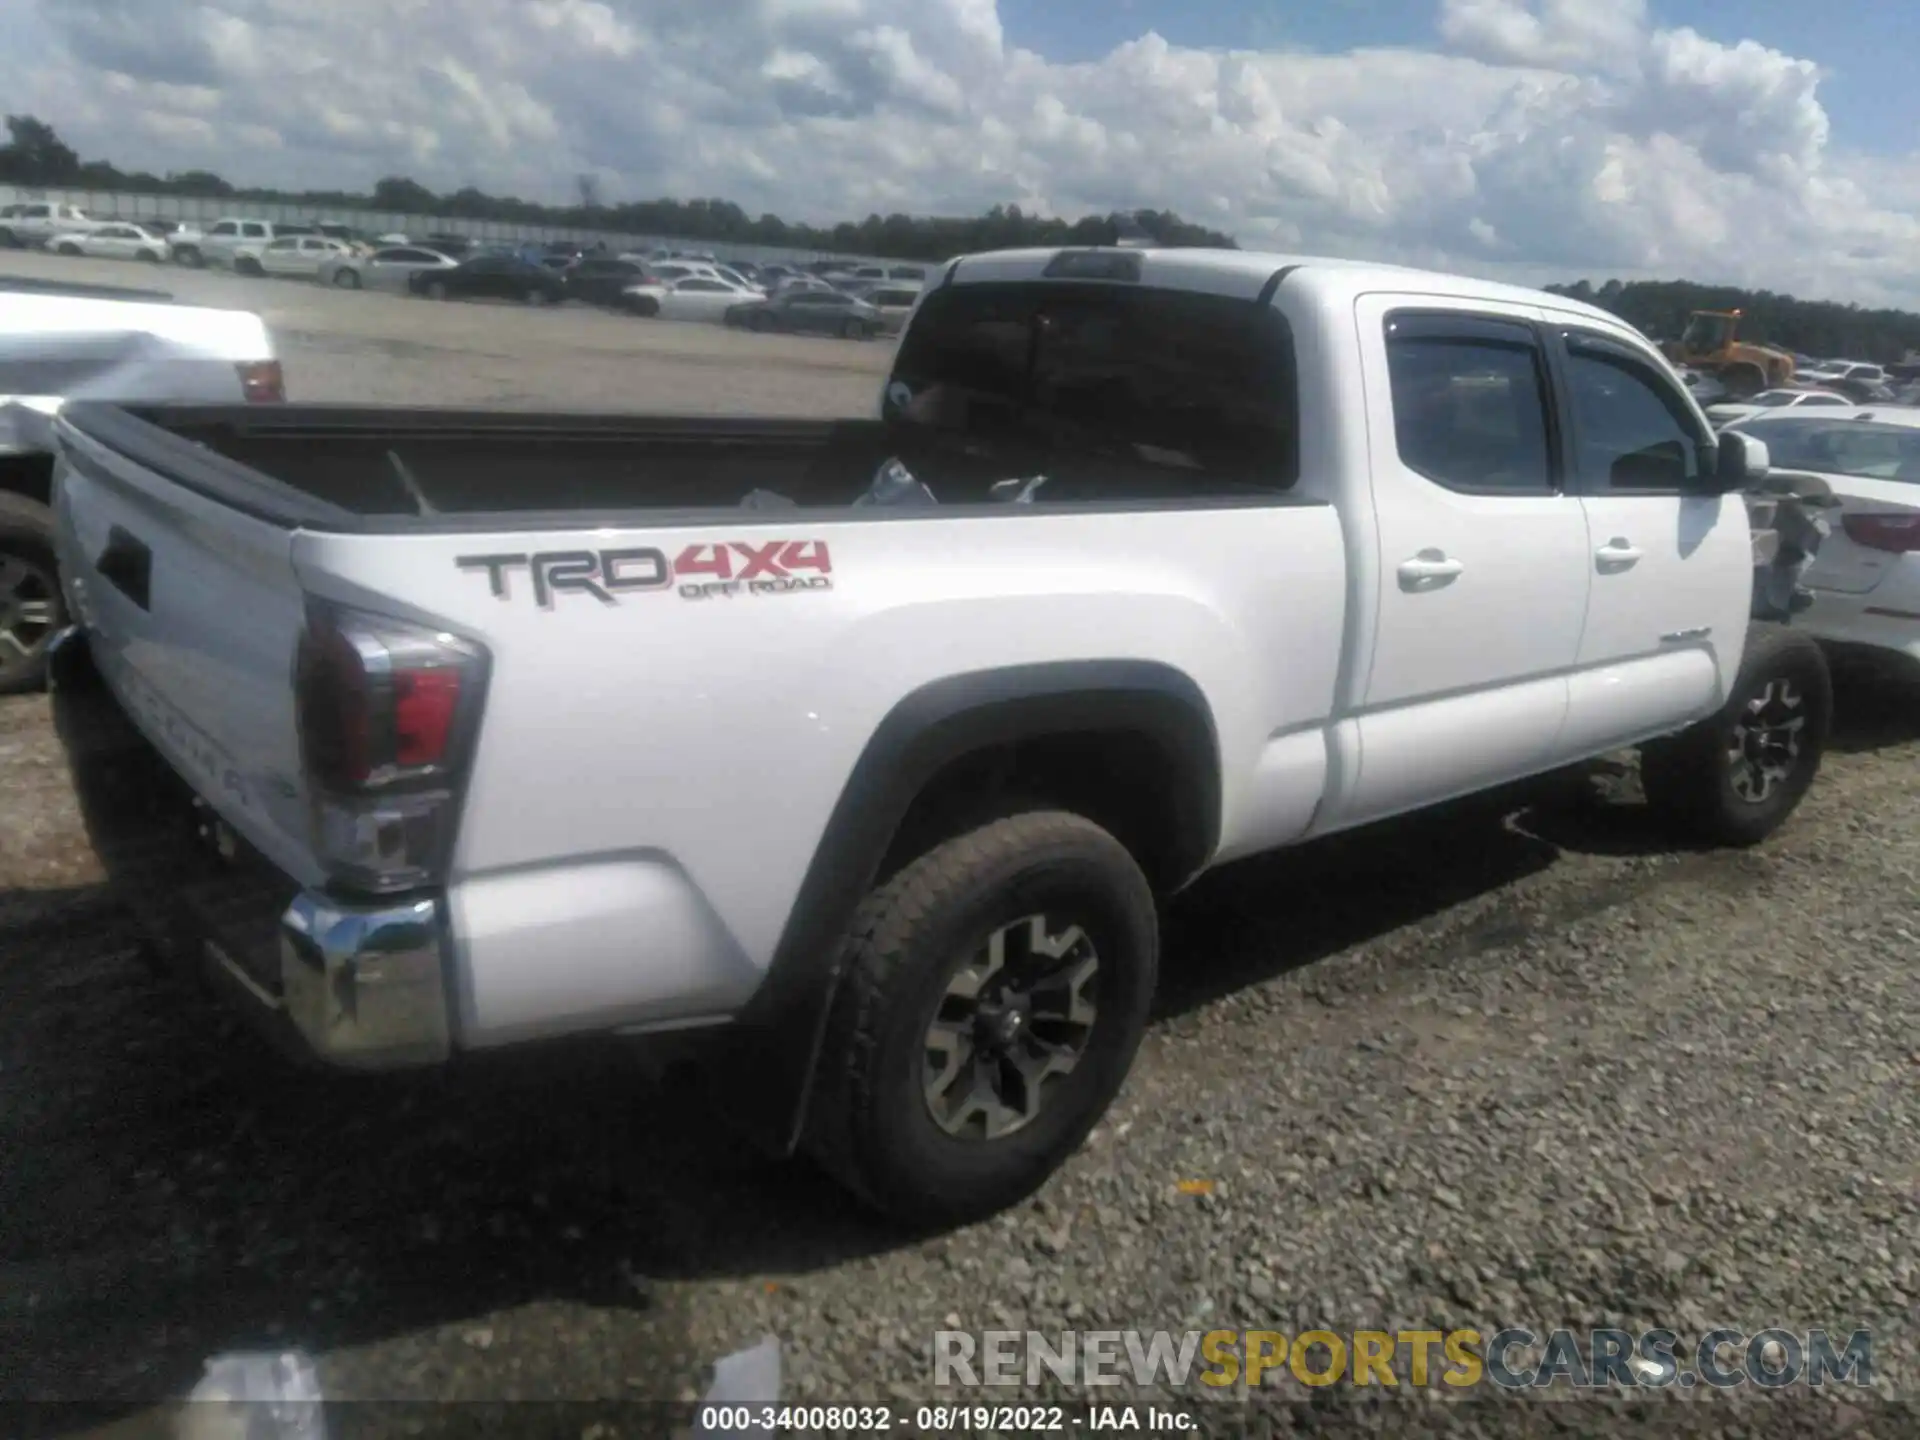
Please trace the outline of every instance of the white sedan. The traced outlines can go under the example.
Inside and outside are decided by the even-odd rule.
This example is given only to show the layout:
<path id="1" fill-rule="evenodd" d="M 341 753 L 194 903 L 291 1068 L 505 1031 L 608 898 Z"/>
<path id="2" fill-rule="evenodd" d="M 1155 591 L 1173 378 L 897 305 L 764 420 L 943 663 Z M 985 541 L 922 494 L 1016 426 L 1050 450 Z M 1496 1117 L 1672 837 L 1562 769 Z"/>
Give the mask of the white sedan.
<path id="1" fill-rule="evenodd" d="M 168 243 L 164 237 L 142 226 L 130 223 L 107 222 L 90 231 L 59 234 L 49 239 L 46 249 L 62 255 L 139 260 L 158 264 L 168 256 Z"/>
<path id="2" fill-rule="evenodd" d="M 1724 401 L 1708 405 L 1705 412 L 1710 422 L 1717 428 L 1769 412 L 1806 407 L 1850 407 L 1857 402 L 1840 393 L 1816 389 L 1783 389 L 1764 390 L 1745 401 Z"/>
<path id="3" fill-rule="evenodd" d="M 1920 677 L 1920 407 L 1865 406 L 1834 411 L 1802 407 L 1738 422 L 1731 428 L 1766 442 L 1772 472 L 1797 471 L 1819 475 L 1842 504 L 1828 516 L 1832 529 L 1803 579 L 1815 601 L 1796 622 L 1822 641 Z"/>
<path id="4" fill-rule="evenodd" d="M 764 298 L 760 291 L 732 284 L 713 276 L 696 274 L 669 280 L 626 287 L 622 292 L 622 307 L 637 315 L 675 320 L 723 323 L 726 311 L 733 305 Z"/>
<path id="5" fill-rule="evenodd" d="M 259 247 L 243 247 L 235 251 L 235 269 L 278 277 L 316 278 L 324 265 L 330 261 L 354 254 L 353 248 L 343 242 L 316 235 L 290 235 L 276 238 Z"/>
<path id="6" fill-rule="evenodd" d="M 323 261 L 315 276 L 320 283 L 343 289 L 371 289 L 403 294 L 409 292 L 411 275 L 428 270 L 449 270 L 457 268 L 457 262 L 445 255 L 424 247 L 391 246 L 375 250 L 369 255 L 341 254 Z"/>

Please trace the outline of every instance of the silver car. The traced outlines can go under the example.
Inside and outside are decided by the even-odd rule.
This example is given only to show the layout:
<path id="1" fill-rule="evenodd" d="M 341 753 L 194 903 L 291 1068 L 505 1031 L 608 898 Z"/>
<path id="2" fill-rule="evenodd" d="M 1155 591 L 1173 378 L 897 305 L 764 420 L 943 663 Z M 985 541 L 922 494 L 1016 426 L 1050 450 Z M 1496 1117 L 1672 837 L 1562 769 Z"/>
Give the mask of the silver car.
<path id="1" fill-rule="evenodd" d="M 322 265 L 316 277 L 320 283 L 346 289 L 368 289 L 407 294 L 411 275 L 424 271 L 456 268 L 455 260 L 437 251 L 418 246 L 394 246 L 375 250 L 369 255 L 350 254 L 330 259 Z"/>

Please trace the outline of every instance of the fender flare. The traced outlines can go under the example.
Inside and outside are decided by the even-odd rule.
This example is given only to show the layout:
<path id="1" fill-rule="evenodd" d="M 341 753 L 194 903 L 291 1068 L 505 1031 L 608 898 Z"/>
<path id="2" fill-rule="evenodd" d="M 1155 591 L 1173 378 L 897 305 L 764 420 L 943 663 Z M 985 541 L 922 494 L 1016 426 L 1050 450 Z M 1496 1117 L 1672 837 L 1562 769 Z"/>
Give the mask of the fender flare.
<path id="1" fill-rule="evenodd" d="M 1099 731 L 1136 733 L 1149 737 L 1174 773 L 1177 814 L 1169 868 L 1174 889 L 1204 869 L 1219 842 L 1222 798 L 1219 747 L 1211 708 L 1196 682 L 1172 666 L 1143 661 L 1070 661 L 1009 667 L 960 675 L 930 683 L 903 698 L 874 729 L 834 807 L 763 981 L 717 1046 L 723 1053 L 714 1075 L 726 1088 L 728 1117 L 773 1154 L 791 1154 L 801 1136 L 830 1008 L 838 986 L 843 936 L 917 794 L 948 764 L 984 749 L 1052 735 Z"/>

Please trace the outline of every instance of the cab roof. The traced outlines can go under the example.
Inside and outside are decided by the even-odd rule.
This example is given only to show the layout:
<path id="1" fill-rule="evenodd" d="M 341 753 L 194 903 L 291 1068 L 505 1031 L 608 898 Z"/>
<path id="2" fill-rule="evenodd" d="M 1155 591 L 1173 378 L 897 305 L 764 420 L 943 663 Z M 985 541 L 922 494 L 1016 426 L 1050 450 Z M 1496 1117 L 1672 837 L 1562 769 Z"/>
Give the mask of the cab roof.
<path id="1" fill-rule="evenodd" d="M 1307 288 L 1323 303 L 1338 304 L 1383 287 L 1438 296 L 1548 307 L 1563 314 L 1578 315 L 1615 330 L 1626 325 L 1618 316 L 1587 303 L 1543 291 L 1489 280 L 1389 264 L 1291 253 L 1193 248 L 1053 247 L 976 253 L 960 257 L 947 266 L 948 284 L 1040 279 L 1062 256 L 1099 255 L 1139 257 L 1141 284 L 1256 298 L 1277 273 L 1286 272 L 1285 285 Z"/>

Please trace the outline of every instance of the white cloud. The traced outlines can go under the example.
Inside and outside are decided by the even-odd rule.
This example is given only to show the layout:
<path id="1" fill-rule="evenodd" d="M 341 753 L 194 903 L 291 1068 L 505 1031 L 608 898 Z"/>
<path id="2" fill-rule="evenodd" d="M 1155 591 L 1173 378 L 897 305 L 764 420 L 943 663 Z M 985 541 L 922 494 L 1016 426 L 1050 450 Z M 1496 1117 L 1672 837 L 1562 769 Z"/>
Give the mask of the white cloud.
<path id="1" fill-rule="evenodd" d="M 243 182 L 357 188 L 396 171 L 443 190 L 465 185 L 553 200 L 570 198 L 578 173 L 596 173 L 606 197 L 726 196 L 753 212 L 824 221 L 886 211 L 972 213 L 1004 201 L 1067 215 L 1142 205 L 1171 209 L 1262 244 L 1457 267 L 1526 279 L 1682 274 L 1848 298 L 1919 304 L 1920 160 L 1850 155 L 1831 140 L 1816 63 L 1755 44 L 1660 27 L 1644 0 L 1436 0 L 1439 45 L 1314 54 L 1292 50 L 1202 51 L 1147 32 L 1093 61 L 1059 63 L 1007 43 L 994 0 L 330 0 L 192 0 L 152 24 L 152 0 L 0 0 L 0 84 L 9 106 L 48 118 L 81 152 L 152 170 L 210 168 Z"/>

